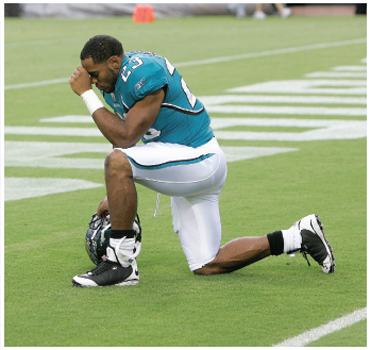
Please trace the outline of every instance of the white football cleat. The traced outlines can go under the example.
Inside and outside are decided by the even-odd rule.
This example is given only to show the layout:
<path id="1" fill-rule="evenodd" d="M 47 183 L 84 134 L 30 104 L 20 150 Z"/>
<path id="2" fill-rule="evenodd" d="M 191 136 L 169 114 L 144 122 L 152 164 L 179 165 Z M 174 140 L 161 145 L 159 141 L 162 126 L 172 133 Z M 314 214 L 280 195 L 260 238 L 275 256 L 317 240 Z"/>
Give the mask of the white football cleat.
<path id="1" fill-rule="evenodd" d="M 334 257 L 332 247 L 331 249 L 330 244 L 326 239 L 323 230 L 323 226 L 318 215 L 312 214 L 305 217 L 293 224 L 292 228 L 296 228 L 300 232 L 302 239 L 302 243 L 300 251 L 304 257 L 307 261 L 310 267 L 310 264 L 307 257 L 307 253 L 321 266 L 324 273 L 334 273 L 336 264 L 334 262 L 335 258 Z"/>

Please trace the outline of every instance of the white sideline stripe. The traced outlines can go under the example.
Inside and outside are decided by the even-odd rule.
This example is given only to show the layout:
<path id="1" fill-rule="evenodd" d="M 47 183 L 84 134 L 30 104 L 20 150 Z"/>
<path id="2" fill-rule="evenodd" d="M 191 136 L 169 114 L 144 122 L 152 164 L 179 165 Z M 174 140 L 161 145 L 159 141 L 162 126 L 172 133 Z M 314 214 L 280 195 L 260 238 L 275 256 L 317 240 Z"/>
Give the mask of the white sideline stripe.
<path id="1" fill-rule="evenodd" d="M 243 59 L 256 58 L 266 56 L 276 55 L 288 53 L 293 53 L 303 51 L 328 48 L 342 46 L 358 44 L 367 42 L 367 38 L 358 39 L 336 42 L 326 43 L 310 45 L 306 46 L 296 47 L 281 49 L 272 50 L 261 52 L 221 57 L 203 60 L 186 62 L 182 63 L 175 63 L 174 66 L 179 67 L 185 67 L 197 65 L 211 64 L 214 63 L 226 62 Z"/>
<path id="2" fill-rule="evenodd" d="M 324 325 L 303 333 L 295 337 L 286 340 L 274 346 L 275 347 L 301 347 L 313 342 L 325 336 L 340 330 L 347 327 L 351 326 L 367 318 L 367 307 L 357 310 L 350 314 L 344 316 L 328 323 Z"/>
<path id="3" fill-rule="evenodd" d="M 65 78 L 62 78 L 58 79 L 48 80 L 30 83 L 25 83 L 10 85 L 5 86 L 3 90 L 19 89 L 23 88 L 36 87 L 40 86 L 57 84 L 62 83 L 67 83 L 69 79 Z"/>
<path id="4" fill-rule="evenodd" d="M 349 40 L 337 42 L 324 43 L 305 46 L 280 49 L 272 50 L 261 52 L 237 55 L 229 56 L 218 57 L 209 59 L 176 63 L 172 65 L 179 67 L 186 67 L 193 66 L 202 65 L 246 59 L 283 54 L 288 53 L 293 53 L 303 51 L 319 49 L 323 49 L 333 47 L 352 45 L 368 42 L 366 38 L 361 38 L 359 39 Z M 12 85 L 8 85 L 4 86 L 4 90 L 17 89 L 42 86 L 68 82 L 68 78 L 62 78 L 60 79 L 56 79 L 37 82 L 29 83 L 25 83 Z"/>

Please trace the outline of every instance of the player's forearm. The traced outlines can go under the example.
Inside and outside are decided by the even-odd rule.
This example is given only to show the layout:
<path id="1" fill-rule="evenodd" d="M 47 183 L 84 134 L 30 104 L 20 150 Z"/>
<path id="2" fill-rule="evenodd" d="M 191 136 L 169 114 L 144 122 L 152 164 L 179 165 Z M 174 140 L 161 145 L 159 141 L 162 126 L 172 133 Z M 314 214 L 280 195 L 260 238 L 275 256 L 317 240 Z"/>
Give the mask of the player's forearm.
<path id="1" fill-rule="evenodd" d="M 126 121 L 121 119 L 120 117 L 106 109 L 103 104 L 93 90 L 89 89 L 81 95 L 82 98 L 99 129 L 108 141 L 112 143 L 113 147 L 126 148 L 134 146 L 141 136 L 137 136 L 133 129 L 127 125 Z"/>
<path id="2" fill-rule="evenodd" d="M 154 123 L 159 112 L 164 96 L 163 88 L 159 90 L 137 102 L 135 104 L 128 112 L 123 119 L 104 108 L 99 108 L 92 114 L 95 122 L 103 134 L 115 147 L 122 148 L 126 148 L 131 147 L 137 143 L 140 139 L 149 129 Z"/>
<path id="3" fill-rule="evenodd" d="M 125 120 L 120 119 L 119 117 L 111 112 L 105 108 L 100 108 L 94 112 L 92 116 L 96 124 L 101 132 L 107 139 L 115 148 L 128 148 L 133 146 L 139 141 L 140 137 L 133 133 L 131 131 Z"/>

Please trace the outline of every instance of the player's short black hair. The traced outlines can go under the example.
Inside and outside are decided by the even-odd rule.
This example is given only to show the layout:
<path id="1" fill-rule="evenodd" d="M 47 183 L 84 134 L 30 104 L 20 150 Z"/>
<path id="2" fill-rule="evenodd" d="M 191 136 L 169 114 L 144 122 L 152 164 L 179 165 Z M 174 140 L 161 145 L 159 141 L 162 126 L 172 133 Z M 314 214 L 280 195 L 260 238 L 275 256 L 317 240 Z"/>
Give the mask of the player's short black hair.
<path id="1" fill-rule="evenodd" d="M 99 64 L 106 61 L 112 56 L 119 56 L 123 55 L 124 51 L 121 42 L 113 37 L 106 35 L 98 35 L 89 39 L 89 40 L 85 45 L 82 50 L 80 56 L 81 61 L 91 57 L 94 63 L 95 64 Z"/>

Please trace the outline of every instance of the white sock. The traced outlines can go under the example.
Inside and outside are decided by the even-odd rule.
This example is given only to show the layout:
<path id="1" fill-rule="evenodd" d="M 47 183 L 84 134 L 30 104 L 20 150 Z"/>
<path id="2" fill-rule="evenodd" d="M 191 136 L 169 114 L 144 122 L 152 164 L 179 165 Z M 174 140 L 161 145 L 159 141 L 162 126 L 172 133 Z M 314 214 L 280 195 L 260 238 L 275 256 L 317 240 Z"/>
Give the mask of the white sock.
<path id="1" fill-rule="evenodd" d="M 290 229 L 286 230 L 281 230 L 282 232 L 283 237 L 284 241 L 284 253 L 290 253 L 296 251 L 300 249 L 302 244 L 302 237 L 299 230 L 295 227 L 292 226 Z"/>
<path id="2" fill-rule="evenodd" d="M 132 264 L 119 258 L 119 261 L 117 261 L 117 257 L 114 250 L 115 250 L 118 244 L 120 243 L 121 239 L 110 239 L 109 245 L 111 246 L 107 248 L 107 259 L 111 261 L 117 262 L 119 262 L 123 267 L 127 267 L 131 265 Z M 125 256 L 130 257 L 133 255 L 133 251 L 135 247 L 135 238 L 126 238 L 126 239 L 122 241 L 118 249 L 121 254 Z"/>

